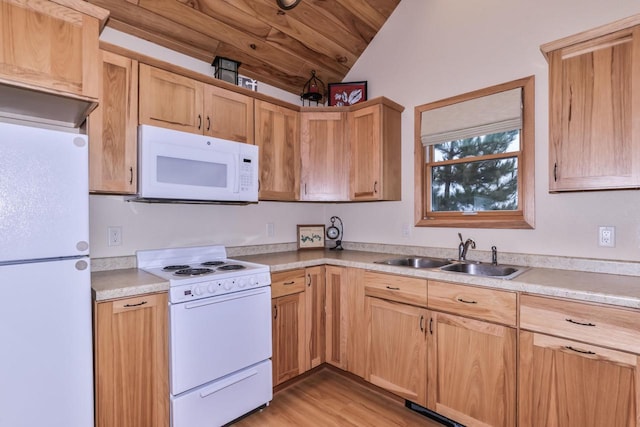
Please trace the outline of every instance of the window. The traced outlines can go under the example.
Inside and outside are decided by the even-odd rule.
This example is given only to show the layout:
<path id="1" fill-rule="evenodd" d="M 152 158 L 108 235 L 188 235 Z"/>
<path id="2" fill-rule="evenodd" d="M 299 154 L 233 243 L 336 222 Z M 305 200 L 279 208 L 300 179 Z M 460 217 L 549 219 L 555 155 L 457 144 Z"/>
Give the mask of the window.
<path id="1" fill-rule="evenodd" d="M 416 150 L 416 226 L 424 226 L 498 228 L 534 228 L 534 140 L 533 117 L 534 77 L 527 78 L 416 107 Z"/>

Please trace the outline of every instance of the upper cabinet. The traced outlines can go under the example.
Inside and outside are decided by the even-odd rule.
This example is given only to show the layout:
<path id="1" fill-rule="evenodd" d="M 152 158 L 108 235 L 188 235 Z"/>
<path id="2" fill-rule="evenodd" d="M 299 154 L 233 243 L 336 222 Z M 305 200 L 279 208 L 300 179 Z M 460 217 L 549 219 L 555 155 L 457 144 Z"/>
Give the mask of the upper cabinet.
<path id="1" fill-rule="evenodd" d="M 259 200 L 294 201 L 299 197 L 300 162 L 299 118 L 297 111 L 282 106 L 259 100 L 255 100 L 255 142 L 259 147 L 260 154 L 259 165 L 260 172 L 259 183 Z"/>
<path id="2" fill-rule="evenodd" d="M 138 103 L 138 61 L 106 51 L 101 51 L 101 65 L 99 69 L 100 85 L 99 105 L 90 116 L 88 129 L 90 141 L 89 150 L 90 161 L 89 186 L 91 192 L 98 193 L 135 194 L 137 190 L 137 125 Z"/>
<path id="3" fill-rule="evenodd" d="M 302 112 L 300 116 L 301 120 L 301 136 L 300 140 L 301 164 L 300 200 L 307 201 L 349 201 L 349 152 L 346 139 L 346 112 Z"/>
<path id="4" fill-rule="evenodd" d="M 140 64 L 140 100 L 139 123 L 168 128 L 176 130 L 207 135 L 245 143 L 253 144 L 253 98 L 220 88 L 197 80 L 143 64 Z"/>
<path id="5" fill-rule="evenodd" d="M 401 200 L 401 117 L 402 107 L 381 97 L 378 102 L 359 109 L 355 109 L 347 114 L 348 122 L 350 149 L 350 201 L 396 200 Z"/>
<path id="6" fill-rule="evenodd" d="M 640 127 L 634 124 L 634 119 L 640 112 L 640 16 L 636 16 L 543 45 L 541 49 L 549 61 L 549 117 L 550 139 L 549 144 L 550 192 L 612 189 L 640 187 Z"/>
<path id="7" fill-rule="evenodd" d="M 0 38 L 0 109 L 4 115 L 12 117 L 38 117 L 43 122 L 66 126 L 79 126 L 96 104 L 99 92 L 98 72 L 99 62 L 98 38 L 101 26 L 108 18 L 108 11 L 78 0 L 59 2 L 40 0 L 1 0 L 0 5 L 0 27 L 2 31 Z"/>

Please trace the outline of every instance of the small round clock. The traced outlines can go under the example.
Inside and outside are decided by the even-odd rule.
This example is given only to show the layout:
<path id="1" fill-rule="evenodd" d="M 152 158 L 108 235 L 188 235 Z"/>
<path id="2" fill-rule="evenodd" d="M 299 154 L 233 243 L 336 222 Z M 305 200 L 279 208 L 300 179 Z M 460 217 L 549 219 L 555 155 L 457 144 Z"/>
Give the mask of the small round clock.
<path id="1" fill-rule="evenodd" d="M 330 217 L 331 224 L 326 230 L 326 237 L 331 240 L 336 240 L 336 246 L 329 249 L 334 250 L 343 250 L 341 237 L 344 235 L 344 229 L 342 221 L 339 217 L 335 216 Z M 339 223 L 339 227 L 336 223 L 336 219 Z"/>

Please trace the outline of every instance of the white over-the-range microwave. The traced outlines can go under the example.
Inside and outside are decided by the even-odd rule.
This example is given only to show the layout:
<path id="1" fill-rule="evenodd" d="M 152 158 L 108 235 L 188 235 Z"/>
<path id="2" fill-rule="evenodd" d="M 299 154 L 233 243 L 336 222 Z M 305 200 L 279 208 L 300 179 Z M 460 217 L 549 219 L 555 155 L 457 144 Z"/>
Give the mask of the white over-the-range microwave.
<path id="1" fill-rule="evenodd" d="M 245 203 L 258 201 L 258 146 L 146 125 L 140 125 L 138 129 L 138 195 L 130 200 L 153 202 L 190 202 L 195 203 L 218 202 Z"/>

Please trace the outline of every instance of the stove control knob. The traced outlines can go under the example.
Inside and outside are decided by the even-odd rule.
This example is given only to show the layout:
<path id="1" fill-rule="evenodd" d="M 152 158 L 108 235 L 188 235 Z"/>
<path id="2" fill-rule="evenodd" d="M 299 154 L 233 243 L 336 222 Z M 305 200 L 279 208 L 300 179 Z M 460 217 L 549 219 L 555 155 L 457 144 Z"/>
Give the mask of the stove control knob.
<path id="1" fill-rule="evenodd" d="M 233 287 L 233 281 L 231 280 L 226 280 L 223 285 L 226 290 L 231 290 Z"/>
<path id="2" fill-rule="evenodd" d="M 216 288 L 214 283 L 210 283 L 208 286 L 208 291 L 210 294 L 214 294 L 216 292 Z"/>
<path id="3" fill-rule="evenodd" d="M 257 286 L 259 283 L 259 281 L 257 277 L 253 276 L 249 279 L 250 281 L 250 285 L 253 286 Z"/>
<path id="4" fill-rule="evenodd" d="M 240 278 L 238 281 L 238 287 L 241 288 L 245 288 L 243 287 L 247 286 L 247 279 L 245 278 Z"/>
<path id="5" fill-rule="evenodd" d="M 202 295 L 203 291 L 201 287 L 199 286 L 195 286 L 194 290 L 194 294 L 197 296 L 198 296 Z"/>

